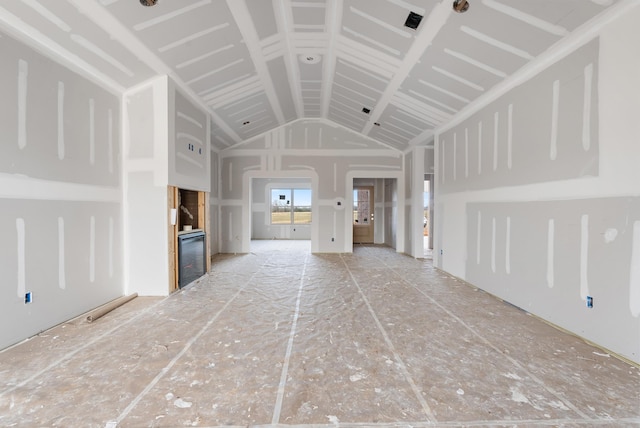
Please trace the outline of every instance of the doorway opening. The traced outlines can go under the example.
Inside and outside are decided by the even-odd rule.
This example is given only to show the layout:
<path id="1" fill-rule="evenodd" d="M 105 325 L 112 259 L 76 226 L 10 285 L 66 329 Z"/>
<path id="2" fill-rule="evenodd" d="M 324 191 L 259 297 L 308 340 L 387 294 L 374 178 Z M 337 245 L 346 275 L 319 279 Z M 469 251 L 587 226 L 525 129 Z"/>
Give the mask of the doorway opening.
<path id="1" fill-rule="evenodd" d="M 359 186 L 353 188 L 353 244 L 373 244 L 375 236 L 374 221 L 374 186 Z"/>
<path id="2" fill-rule="evenodd" d="M 423 197 L 423 211 L 424 215 L 423 222 L 423 226 L 424 258 L 432 258 L 433 244 L 433 204 L 434 196 L 433 191 L 434 189 L 433 174 L 425 174 L 424 178 Z"/>
<path id="3" fill-rule="evenodd" d="M 251 181 L 251 246 L 253 247 L 256 241 L 262 240 L 283 241 L 311 241 L 312 227 L 314 216 L 312 205 L 313 192 L 311 178 L 264 178 L 254 177 Z"/>

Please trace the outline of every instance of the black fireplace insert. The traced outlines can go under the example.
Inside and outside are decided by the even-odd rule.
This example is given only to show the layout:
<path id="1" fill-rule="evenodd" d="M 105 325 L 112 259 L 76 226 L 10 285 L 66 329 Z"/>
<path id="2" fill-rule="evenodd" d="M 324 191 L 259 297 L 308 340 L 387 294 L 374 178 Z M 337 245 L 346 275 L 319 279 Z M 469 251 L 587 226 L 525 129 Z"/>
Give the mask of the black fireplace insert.
<path id="1" fill-rule="evenodd" d="M 202 231 L 195 231 L 188 233 L 182 233 L 178 235 L 179 285 L 181 289 L 206 273 L 206 268 L 205 233 Z"/>

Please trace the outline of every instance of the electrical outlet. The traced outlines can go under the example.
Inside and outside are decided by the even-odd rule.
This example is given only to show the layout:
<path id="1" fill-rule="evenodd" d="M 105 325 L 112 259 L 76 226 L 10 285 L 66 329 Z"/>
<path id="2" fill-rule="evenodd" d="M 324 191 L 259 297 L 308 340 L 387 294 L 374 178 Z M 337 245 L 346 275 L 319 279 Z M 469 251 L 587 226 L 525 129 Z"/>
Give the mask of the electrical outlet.
<path id="1" fill-rule="evenodd" d="M 591 296 L 587 296 L 586 299 L 586 304 L 587 308 L 593 308 L 593 297 Z"/>
<path id="2" fill-rule="evenodd" d="M 25 304 L 32 303 L 32 293 L 30 292 L 26 292 L 24 298 L 24 300 Z"/>

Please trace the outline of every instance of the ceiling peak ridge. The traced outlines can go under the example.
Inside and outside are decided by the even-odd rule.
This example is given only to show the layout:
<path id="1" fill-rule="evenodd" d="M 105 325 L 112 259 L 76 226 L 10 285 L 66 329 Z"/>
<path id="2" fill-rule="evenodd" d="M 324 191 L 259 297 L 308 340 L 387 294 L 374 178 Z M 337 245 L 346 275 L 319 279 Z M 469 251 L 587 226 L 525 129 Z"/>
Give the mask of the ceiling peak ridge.
<path id="1" fill-rule="evenodd" d="M 283 58 L 286 72 L 289 76 L 288 80 L 296 114 L 296 117 L 303 117 L 304 105 L 300 80 L 300 71 L 298 63 L 296 59 L 296 54 L 292 48 L 292 41 L 291 36 L 293 32 L 293 19 L 292 4 L 291 0 L 274 1 L 274 9 L 276 24 L 280 34 L 284 34 L 281 45 L 283 49 Z"/>
<path id="2" fill-rule="evenodd" d="M 416 37 L 416 39 L 403 59 L 401 64 L 388 86 L 371 113 L 370 118 L 361 132 L 367 136 L 371 131 L 374 125 L 378 121 L 398 90 L 420 58 L 433 42 L 452 14 L 451 4 L 449 0 L 441 0 L 433 9 L 431 13 L 423 21 Z"/>
<path id="3" fill-rule="evenodd" d="M 325 15 L 325 24 L 327 33 L 331 35 L 327 43 L 327 49 L 322 71 L 323 75 L 320 99 L 321 107 L 320 113 L 321 117 L 327 119 L 328 117 L 331 100 L 331 95 L 333 88 L 334 78 L 336 66 L 338 59 L 335 53 L 337 48 L 337 35 L 343 19 L 343 0 L 328 0 L 328 4 Z"/>
<path id="4" fill-rule="evenodd" d="M 244 145 L 251 143 L 264 137 L 269 134 L 275 134 L 279 133 L 288 126 L 292 126 L 299 123 L 319 123 L 333 128 L 337 128 L 345 131 L 360 138 L 383 147 L 388 150 L 401 154 L 404 151 L 369 136 L 360 133 L 330 119 L 319 117 L 317 118 L 299 118 L 274 128 L 268 130 L 220 150 L 221 153 L 233 150 Z"/>
<path id="5" fill-rule="evenodd" d="M 244 40 L 245 44 L 260 79 L 264 86 L 266 96 L 273 109 L 276 119 L 280 125 L 285 124 L 284 114 L 275 90 L 274 84 L 270 76 L 266 60 L 262 55 L 262 51 L 259 38 L 250 14 L 245 0 L 226 0 L 227 6 Z"/>

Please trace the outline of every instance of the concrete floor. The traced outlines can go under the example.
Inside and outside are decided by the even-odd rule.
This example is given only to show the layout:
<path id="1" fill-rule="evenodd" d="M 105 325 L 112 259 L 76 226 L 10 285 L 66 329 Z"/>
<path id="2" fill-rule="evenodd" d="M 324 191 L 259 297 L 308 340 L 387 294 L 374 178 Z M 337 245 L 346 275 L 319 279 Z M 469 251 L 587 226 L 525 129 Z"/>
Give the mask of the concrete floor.
<path id="1" fill-rule="evenodd" d="M 429 260 L 416 260 L 378 246 L 358 246 L 352 254 L 310 255 L 308 241 L 255 241 L 250 255 L 216 255 L 210 276 L 167 298 L 138 298 L 90 325 L 81 319 L 72 320 L 0 354 L 0 426 L 129 427 L 231 426 L 372 427 L 480 426 L 640 426 L 640 370 L 489 295 L 433 269 Z"/>

